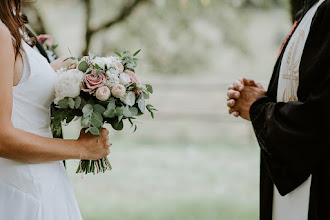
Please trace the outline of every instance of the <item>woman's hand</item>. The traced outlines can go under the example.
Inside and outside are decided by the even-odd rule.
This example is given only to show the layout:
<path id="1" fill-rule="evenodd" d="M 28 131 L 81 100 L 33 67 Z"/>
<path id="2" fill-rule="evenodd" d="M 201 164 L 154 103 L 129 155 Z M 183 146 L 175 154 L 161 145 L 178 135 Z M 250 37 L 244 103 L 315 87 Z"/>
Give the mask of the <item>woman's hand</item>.
<path id="1" fill-rule="evenodd" d="M 78 141 L 79 148 L 80 154 L 80 159 L 85 160 L 97 160 L 105 157 L 110 153 L 110 149 L 108 148 L 112 145 L 109 141 L 108 130 L 104 128 L 103 127 L 101 131 L 99 137 L 96 137 L 89 132 L 85 134 L 85 130 L 80 131 L 80 136 L 77 141 Z"/>
<path id="2" fill-rule="evenodd" d="M 50 64 L 51 66 L 54 70 L 55 71 L 56 71 L 62 68 L 66 68 L 69 62 L 74 62 L 70 59 L 69 59 L 65 61 L 64 61 L 66 58 L 62 56 L 63 57 L 60 57 L 54 61 Z"/>

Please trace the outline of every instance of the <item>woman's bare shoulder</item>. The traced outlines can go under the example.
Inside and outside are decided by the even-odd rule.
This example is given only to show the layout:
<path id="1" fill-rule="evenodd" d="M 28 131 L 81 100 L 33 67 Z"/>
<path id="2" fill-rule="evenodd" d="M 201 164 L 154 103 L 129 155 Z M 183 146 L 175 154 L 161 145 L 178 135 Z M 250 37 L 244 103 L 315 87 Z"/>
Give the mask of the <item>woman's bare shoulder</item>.
<path id="1" fill-rule="evenodd" d="M 0 23 L 0 54 L 5 53 L 14 53 L 13 43 L 12 38 L 12 36 L 7 26 L 2 23 Z"/>

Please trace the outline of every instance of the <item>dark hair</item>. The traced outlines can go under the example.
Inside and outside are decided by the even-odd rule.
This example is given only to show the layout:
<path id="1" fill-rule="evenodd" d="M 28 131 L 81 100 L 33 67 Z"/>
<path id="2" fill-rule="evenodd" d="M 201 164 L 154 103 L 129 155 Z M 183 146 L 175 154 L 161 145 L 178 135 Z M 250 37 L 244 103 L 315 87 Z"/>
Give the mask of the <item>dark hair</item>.
<path id="1" fill-rule="evenodd" d="M 22 39 L 24 39 L 22 34 L 20 30 L 24 32 L 22 33 L 26 33 L 26 32 L 24 24 L 24 20 L 23 20 L 20 12 L 21 10 L 21 0 L 0 0 L 0 17 L 1 21 L 5 24 L 11 33 L 11 34 L 13 38 L 13 46 L 15 51 L 16 57 L 21 47 Z"/>

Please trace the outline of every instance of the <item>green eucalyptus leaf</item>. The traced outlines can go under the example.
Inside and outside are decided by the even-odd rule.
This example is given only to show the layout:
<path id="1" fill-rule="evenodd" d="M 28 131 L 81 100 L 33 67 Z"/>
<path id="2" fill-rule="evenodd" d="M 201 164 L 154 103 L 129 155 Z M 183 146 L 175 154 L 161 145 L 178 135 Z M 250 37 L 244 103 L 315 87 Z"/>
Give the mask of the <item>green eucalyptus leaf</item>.
<path id="1" fill-rule="evenodd" d="M 114 52 L 117 56 L 122 57 L 120 53 L 118 52 Z"/>
<path id="2" fill-rule="evenodd" d="M 86 61 L 82 61 L 82 63 L 81 61 L 78 67 L 78 71 L 79 70 L 83 72 L 87 72 L 86 71 L 89 67 L 88 63 Z"/>
<path id="3" fill-rule="evenodd" d="M 91 120 L 91 124 L 95 127 L 97 128 L 102 127 L 103 123 L 103 122 L 95 118 L 92 118 Z"/>
<path id="4" fill-rule="evenodd" d="M 124 125 L 123 126 L 123 121 L 121 120 L 122 121 L 115 120 L 111 122 L 111 125 L 114 129 L 120 131 L 118 130 L 122 130 Z"/>
<path id="5" fill-rule="evenodd" d="M 124 111 L 121 107 L 117 107 L 115 113 L 116 116 L 122 116 Z"/>
<path id="6" fill-rule="evenodd" d="M 99 113 L 102 114 L 107 110 L 103 107 L 103 106 L 99 104 L 94 104 L 96 105 L 93 105 L 94 110 Z"/>
<path id="7" fill-rule="evenodd" d="M 129 110 L 131 114 L 131 116 L 137 116 L 138 114 L 138 109 L 135 107 L 130 107 Z"/>
<path id="8" fill-rule="evenodd" d="M 68 108 L 68 100 L 67 99 L 63 99 L 59 101 L 58 104 L 61 109 L 65 109 Z"/>
<path id="9" fill-rule="evenodd" d="M 88 103 L 84 100 L 86 99 L 81 98 L 81 103 L 79 108 L 81 109 Z"/>
<path id="10" fill-rule="evenodd" d="M 144 113 L 145 113 L 145 100 L 146 99 L 142 98 L 137 102 L 138 104 L 138 106 L 141 112 Z"/>
<path id="11" fill-rule="evenodd" d="M 83 107 L 82 111 L 85 117 L 90 116 L 93 112 L 93 105 L 91 104 L 87 104 Z"/>
<path id="12" fill-rule="evenodd" d="M 82 100 L 80 97 L 81 96 L 77 96 L 74 101 L 74 108 L 78 109 L 80 107 Z"/>
<path id="13" fill-rule="evenodd" d="M 131 117 L 132 116 L 128 106 L 123 107 L 125 106 L 122 107 L 123 111 L 123 115 L 126 117 Z"/>
<path id="14" fill-rule="evenodd" d="M 123 119 L 123 115 L 119 116 L 118 117 L 118 121 L 121 121 Z"/>
<path id="15" fill-rule="evenodd" d="M 146 87 L 147 91 L 151 93 L 152 95 L 153 91 L 153 87 L 149 84 L 146 84 Z"/>
<path id="16" fill-rule="evenodd" d="M 109 110 L 112 109 L 116 109 L 116 105 L 113 103 L 109 103 L 107 106 L 108 111 Z"/>
<path id="17" fill-rule="evenodd" d="M 107 118 L 111 118 L 115 117 L 115 111 L 117 110 L 113 109 L 108 109 L 102 114 Z"/>
<path id="18" fill-rule="evenodd" d="M 69 97 L 71 98 L 68 98 L 68 106 L 72 109 L 76 108 L 75 107 L 75 100 L 74 102 L 73 98 Z"/>
<path id="19" fill-rule="evenodd" d="M 143 98 L 145 99 L 149 99 L 149 94 L 147 92 L 143 92 Z"/>
<path id="20" fill-rule="evenodd" d="M 90 118 L 82 118 L 81 121 L 81 126 L 84 127 L 88 127 L 90 124 Z"/>
<path id="21" fill-rule="evenodd" d="M 102 117 L 101 113 L 94 111 L 92 114 L 92 118 L 99 119 L 97 120 L 103 121 L 103 117 Z"/>
<path id="22" fill-rule="evenodd" d="M 93 135 L 98 137 L 100 134 L 100 130 L 99 129 L 95 127 L 91 127 L 89 130 Z"/>

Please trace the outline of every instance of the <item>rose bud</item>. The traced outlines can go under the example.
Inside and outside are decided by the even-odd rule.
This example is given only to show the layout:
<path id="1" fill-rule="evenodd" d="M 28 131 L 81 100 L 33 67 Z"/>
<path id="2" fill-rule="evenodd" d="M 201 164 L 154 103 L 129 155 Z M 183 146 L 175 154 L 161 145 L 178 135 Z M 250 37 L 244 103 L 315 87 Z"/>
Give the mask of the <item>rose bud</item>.
<path id="1" fill-rule="evenodd" d="M 119 98 L 123 97 L 126 93 L 126 89 L 123 85 L 119 84 L 114 86 L 113 87 L 111 91 L 113 96 L 117 98 Z"/>
<path id="2" fill-rule="evenodd" d="M 105 86 L 98 88 L 96 91 L 96 98 L 102 101 L 106 101 L 110 96 L 111 94 L 110 89 L 106 86 Z"/>

